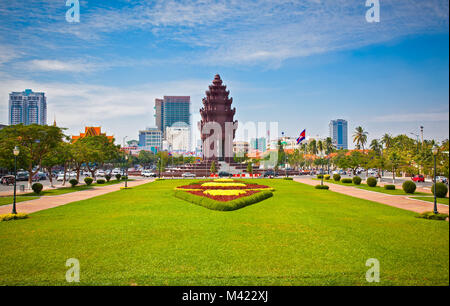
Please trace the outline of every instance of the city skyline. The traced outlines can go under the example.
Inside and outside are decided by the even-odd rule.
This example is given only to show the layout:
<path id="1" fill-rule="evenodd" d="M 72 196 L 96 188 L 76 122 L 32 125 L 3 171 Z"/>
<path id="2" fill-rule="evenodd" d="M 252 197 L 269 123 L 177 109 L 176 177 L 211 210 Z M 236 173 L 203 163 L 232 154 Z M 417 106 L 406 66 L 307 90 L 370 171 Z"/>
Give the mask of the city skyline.
<path id="1" fill-rule="evenodd" d="M 153 118 L 153 100 L 164 95 L 191 96 L 192 114 L 191 122 L 195 131 L 204 90 L 213 75 L 220 74 L 232 92 L 239 122 L 258 121 L 279 121 L 279 131 L 293 137 L 306 127 L 308 136 L 327 137 L 329 120 L 340 118 L 349 121 L 348 134 L 350 138 L 356 126 L 362 126 L 369 132 L 368 139 L 379 138 L 384 134 L 419 134 L 419 127 L 424 125 L 424 139 L 448 139 L 448 55 L 448 1 L 382 1 L 380 23 L 368 24 L 364 17 L 367 9 L 363 1 L 356 3 L 323 4 L 307 0 L 303 6 L 284 3 L 277 5 L 263 1 L 242 4 L 208 1 L 167 2 L 160 1 L 150 4 L 131 1 L 126 5 L 119 1 L 106 8 L 81 1 L 81 23 L 72 25 L 65 21 L 66 8 L 63 3 L 43 0 L 40 6 L 30 1 L 23 10 L 24 2 L 10 1 L 0 4 L 0 102 L 0 123 L 8 123 L 8 93 L 26 88 L 46 93 L 48 104 L 48 117 L 54 119 L 71 134 L 76 134 L 83 126 L 101 126 L 120 143 L 124 136 L 134 139 L 144 127 L 156 125 Z M 260 16 L 251 16 L 253 5 L 263 8 Z M 250 25 L 249 30 L 239 31 L 243 24 Z M 26 46 L 32 43 L 34 52 L 28 52 Z M 211 30 L 218 34 L 211 38 Z M 349 140 L 349 149 L 355 146 Z"/>

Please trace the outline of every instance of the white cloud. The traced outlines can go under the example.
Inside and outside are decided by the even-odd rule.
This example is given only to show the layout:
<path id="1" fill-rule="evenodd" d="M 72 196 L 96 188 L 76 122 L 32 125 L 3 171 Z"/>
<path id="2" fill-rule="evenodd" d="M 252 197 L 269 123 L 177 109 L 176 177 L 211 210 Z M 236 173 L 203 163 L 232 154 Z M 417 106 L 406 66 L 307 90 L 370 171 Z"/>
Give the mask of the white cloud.
<path id="1" fill-rule="evenodd" d="M 97 69 L 98 65 L 91 63 L 80 61 L 71 61 L 65 62 L 57 60 L 32 60 L 22 64 L 23 68 L 30 70 L 37 71 L 44 71 L 67 72 L 89 72 Z"/>

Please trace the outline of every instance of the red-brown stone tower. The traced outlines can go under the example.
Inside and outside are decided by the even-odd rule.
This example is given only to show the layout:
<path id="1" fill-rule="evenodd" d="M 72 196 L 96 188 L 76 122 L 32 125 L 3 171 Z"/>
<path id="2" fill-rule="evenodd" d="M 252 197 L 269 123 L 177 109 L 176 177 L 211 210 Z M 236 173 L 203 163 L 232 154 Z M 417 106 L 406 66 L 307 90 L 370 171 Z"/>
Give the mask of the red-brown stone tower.
<path id="1" fill-rule="evenodd" d="M 210 89 L 205 92 L 206 96 L 202 101 L 204 106 L 200 110 L 202 120 L 199 123 L 203 145 L 203 156 L 208 160 L 217 159 L 221 160 L 232 161 L 233 155 L 233 141 L 237 127 L 237 121 L 233 121 L 236 109 L 231 107 L 233 99 L 229 97 L 230 92 L 226 90 L 226 84 L 224 86 L 219 74 L 217 74 L 209 88 Z M 221 129 L 221 135 L 216 135 L 218 141 L 214 143 L 207 143 L 207 138 L 214 134 L 216 130 L 209 130 L 209 126 L 208 123 L 216 123 Z"/>

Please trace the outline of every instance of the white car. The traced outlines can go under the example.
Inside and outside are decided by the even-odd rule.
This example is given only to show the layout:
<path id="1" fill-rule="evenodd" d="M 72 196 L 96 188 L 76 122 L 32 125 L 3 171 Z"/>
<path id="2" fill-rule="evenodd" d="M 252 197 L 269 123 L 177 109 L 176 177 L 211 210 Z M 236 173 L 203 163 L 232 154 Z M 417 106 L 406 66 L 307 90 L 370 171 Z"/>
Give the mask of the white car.
<path id="1" fill-rule="evenodd" d="M 59 173 L 56 180 L 59 181 L 64 181 L 64 173 Z M 69 174 L 66 173 L 66 180 L 70 179 L 69 178 Z"/>
<path id="2" fill-rule="evenodd" d="M 98 170 L 95 172 L 95 176 L 100 177 L 104 177 L 105 176 L 105 172 L 102 170 Z"/>
<path id="3" fill-rule="evenodd" d="M 184 173 L 183 172 L 182 177 L 187 177 L 185 178 L 190 177 L 196 177 L 196 175 L 192 173 Z"/>
<path id="4" fill-rule="evenodd" d="M 146 177 L 155 177 L 157 176 L 156 173 L 153 172 L 149 170 L 144 170 L 141 172 L 141 176 Z"/>

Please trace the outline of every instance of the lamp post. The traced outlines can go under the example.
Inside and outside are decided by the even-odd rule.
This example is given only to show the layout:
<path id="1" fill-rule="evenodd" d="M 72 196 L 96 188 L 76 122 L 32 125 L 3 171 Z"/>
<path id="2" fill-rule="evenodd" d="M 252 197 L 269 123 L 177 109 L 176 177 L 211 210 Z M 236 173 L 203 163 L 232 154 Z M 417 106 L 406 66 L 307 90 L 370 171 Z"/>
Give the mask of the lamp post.
<path id="1" fill-rule="evenodd" d="M 20 151 L 18 146 L 14 146 L 16 147 L 13 149 L 14 158 L 15 162 L 14 173 L 14 188 L 13 205 L 12 214 L 17 214 L 16 207 L 16 190 L 17 172 L 17 156 L 19 155 Z"/>
<path id="2" fill-rule="evenodd" d="M 324 170 L 323 168 L 324 162 L 323 158 L 324 160 L 324 153 L 322 150 L 319 154 L 319 156 L 321 160 L 321 185 L 323 186 L 324 174 Z"/>
<path id="3" fill-rule="evenodd" d="M 435 144 L 432 148 L 432 152 L 434 157 L 434 213 L 436 214 L 438 213 L 437 206 L 436 188 L 437 183 L 436 178 L 436 158 L 439 151 L 439 149 Z"/>
<path id="4" fill-rule="evenodd" d="M 126 170 L 125 185 L 125 188 L 127 188 L 128 172 L 128 162 L 129 156 L 127 155 L 125 155 L 125 162 L 126 160 L 125 164 Z"/>

